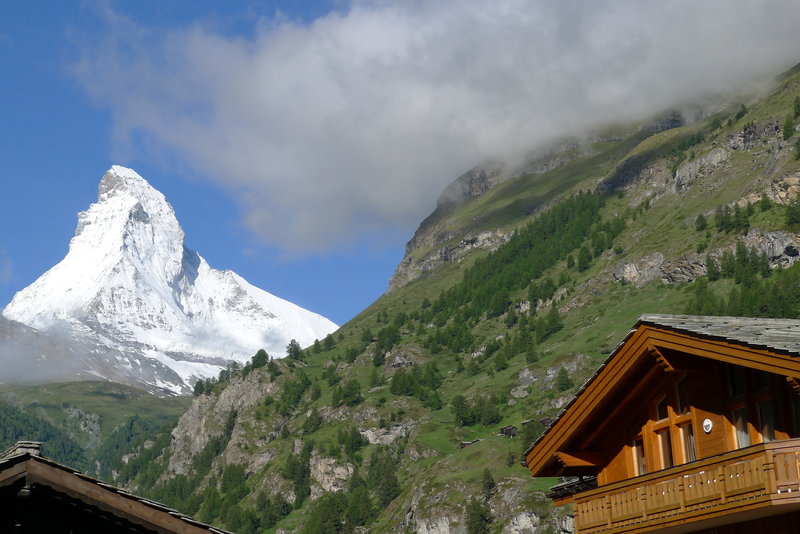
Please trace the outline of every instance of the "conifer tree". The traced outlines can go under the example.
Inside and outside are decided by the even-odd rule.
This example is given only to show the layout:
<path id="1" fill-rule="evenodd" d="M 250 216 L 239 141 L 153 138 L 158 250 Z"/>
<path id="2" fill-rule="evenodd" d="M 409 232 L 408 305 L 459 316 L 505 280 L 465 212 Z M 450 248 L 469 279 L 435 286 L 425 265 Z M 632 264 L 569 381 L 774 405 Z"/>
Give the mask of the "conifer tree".
<path id="1" fill-rule="evenodd" d="M 484 500 L 488 501 L 494 495 L 496 488 L 496 484 L 494 479 L 489 469 L 485 468 L 483 473 L 482 484 L 482 489 Z"/>
<path id="2" fill-rule="evenodd" d="M 695 220 L 695 227 L 697 231 L 702 231 L 706 229 L 708 224 L 706 217 L 705 217 L 703 213 L 699 214 Z"/>
<path id="3" fill-rule="evenodd" d="M 708 279 L 711 281 L 719 280 L 720 276 L 720 272 L 719 267 L 715 259 L 710 254 L 706 254 L 706 267 Z"/>
<path id="4" fill-rule="evenodd" d="M 476 499 L 471 499 L 466 506 L 465 521 L 466 530 L 467 534 L 487 534 L 490 532 L 489 528 L 492 521 L 491 513 L 487 504 Z"/>
<path id="5" fill-rule="evenodd" d="M 783 130 L 783 139 L 786 140 L 790 139 L 794 134 L 794 122 L 792 116 L 787 116 L 784 123 Z"/>
<path id="6" fill-rule="evenodd" d="M 767 211 L 771 209 L 773 204 L 769 197 L 768 197 L 766 193 L 762 193 L 759 203 L 759 207 L 761 212 Z"/>
<path id="7" fill-rule="evenodd" d="M 588 269 L 590 265 L 592 258 L 591 254 L 589 250 L 586 246 L 582 246 L 579 250 L 577 263 L 578 267 L 578 271 L 582 272 Z"/>
<path id="8" fill-rule="evenodd" d="M 561 367 L 558 372 L 555 379 L 555 386 L 558 391 L 565 391 L 571 388 L 574 384 L 569 375 L 565 367 Z"/>
<path id="9" fill-rule="evenodd" d="M 294 360 L 303 360 L 303 353 L 302 349 L 299 344 L 296 340 L 292 339 L 287 346 L 287 357 Z"/>

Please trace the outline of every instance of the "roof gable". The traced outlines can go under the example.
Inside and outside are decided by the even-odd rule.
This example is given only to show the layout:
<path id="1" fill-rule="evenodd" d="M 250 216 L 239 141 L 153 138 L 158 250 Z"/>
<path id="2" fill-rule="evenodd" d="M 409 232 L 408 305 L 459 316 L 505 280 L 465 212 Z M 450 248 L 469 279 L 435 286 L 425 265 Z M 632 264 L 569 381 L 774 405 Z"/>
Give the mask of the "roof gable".
<path id="1" fill-rule="evenodd" d="M 525 454 L 525 463 L 535 477 L 553 475 L 557 464 L 569 456 L 570 439 L 602 416 L 604 421 L 615 415 L 602 409 L 604 399 L 621 393 L 623 387 L 636 377 L 637 388 L 646 388 L 655 367 L 651 364 L 655 361 L 664 369 L 691 365 L 693 358 L 705 358 L 779 374 L 796 379 L 800 379 L 800 321 L 784 319 L 765 319 L 663 315 L 646 315 L 641 317 L 622 342 L 567 405 L 543 434 Z M 635 390 L 623 394 L 636 395 Z M 650 373 L 641 377 L 635 373 Z"/>
<path id="2" fill-rule="evenodd" d="M 20 442 L 0 456 L 0 507 L 6 508 L 5 500 L 13 500 L 21 497 L 29 501 L 37 495 L 43 495 L 60 503 L 69 502 L 71 508 L 79 508 L 92 517 L 105 517 L 111 523 L 128 525 L 126 532 L 147 532 L 196 534 L 212 532 L 222 534 L 226 531 L 206 525 L 156 502 L 141 498 L 66 467 L 40 455 L 38 442 Z M 8 505 L 8 510 L 16 507 Z M 53 522 L 59 519 L 50 517 Z"/>

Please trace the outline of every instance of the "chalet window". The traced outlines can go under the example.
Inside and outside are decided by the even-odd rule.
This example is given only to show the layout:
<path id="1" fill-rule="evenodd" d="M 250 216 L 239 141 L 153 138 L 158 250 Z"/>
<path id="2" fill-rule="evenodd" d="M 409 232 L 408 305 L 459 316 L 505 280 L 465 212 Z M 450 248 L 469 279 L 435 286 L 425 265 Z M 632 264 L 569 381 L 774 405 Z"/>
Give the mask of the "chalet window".
<path id="1" fill-rule="evenodd" d="M 695 437 L 692 425 L 693 419 L 689 396 L 688 380 L 684 378 L 669 386 L 664 396 L 656 396 L 650 410 L 650 422 L 646 425 L 643 441 L 647 446 L 649 465 L 650 469 L 667 469 L 676 465 L 697 460 L 697 454 Z"/>
<path id="2" fill-rule="evenodd" d="M 687 384 L 687 380 L 683 379 L 678 382 L 676 386 L 676 406 L 678 414 L 688 414 L 690 411 L 690 406 L 689 402 Z"/>
<path id="3" fill-rule="evenodd" d="M 795 426 L 794 430 L 795 432 L 793 437 L 800 437 L 800 396 L 794 394 L 792 398 L 793 398 L 794 415 L 794 422 Z"/>
<path id="4" fill-rule="evenodd" d="M 671 434 L 669 428 L 666 428 L 657 432 L 659 448 L 660 448 L 661 460 L 662 468 L 664 469 L 672 467 L 674 465 L 673 458 L 671 440 Z"/>
<path id="5" fill-rule="evenodd" d="M 743 448 L 751 445 L 748 426 L 747 411 L 746 405 L 733 410 L 733 421 L 734 425 L 737 448 Z"/>
<path id="6" fill-rule="evenodd" d="M 667 419 L 669 415 L 668 410 L 668 406 L 666 396 L 658 403 L 656 408 L 657 414 L 657 420 L 662 420 Z"/>
<path id="7" fill-rule="evenodd" d="M 647 474 L 647 465 L 645 456 L 643 439 L 640 437 L 635 439 L 632 446 L 634 458 L 634 464 L 636 471 L 635 475 L 638 476 Z"/>
<path id="8" fill-rule="evenodd" d="M 692 424 L 690 423 L 680 426 L 681 439 L 683 443 L 684 461 L 687 462 L 691 462 L 696 460 L 696 447 Z"/>
<path id="9" fill-rule="evenodd" d="M 771 400 L 765 400 L 757 403 L 761 435 L 764 442 L 773 441 L 775 440 L 775 428 L 774 419 L 773 404 Z"/>
<path id="10" fill-rule="evenodd" d="M 736 448 L 743 448 L 755 443 L 768 442 L 776 439 L 776 420 L 773 375 L 762 371 L 746 369 L 738 366 L 728 365 L 727 372 L 730 397 L 728 401 L 728 409 L 731 419 L 732 432 Z"/>
<path id="11" fill-rule="evenodd" d="M 763 390 L 769 388 L 771 380 L 771 376 L 769 373 L 761 371 L 754 371 L 753 378 L 754 385 L 756 391 Z"/>
<path id="12" fill-rule="evenodd" d="M 729 393 L 731 397 L 738 397 L 744 395 L 745 391 L 745 376 L 743 368 L 735 365 L 728 365 L 728 371 Z"/>

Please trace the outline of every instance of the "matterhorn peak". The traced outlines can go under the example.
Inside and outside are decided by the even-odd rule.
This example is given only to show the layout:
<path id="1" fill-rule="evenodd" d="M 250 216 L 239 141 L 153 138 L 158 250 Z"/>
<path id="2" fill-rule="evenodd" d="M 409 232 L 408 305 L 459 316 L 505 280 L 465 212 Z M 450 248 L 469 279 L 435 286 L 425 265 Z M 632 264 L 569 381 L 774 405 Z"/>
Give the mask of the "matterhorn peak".
<path id="1" fill-rule="evenodd" d="M 137 198 L 141 196 L 148 196 L 161 193 L 156 190 L 140 175 L 132 169 L 114 164 L 109 170 L 104 173 L 98 188 L 98 201 L 102 201 L 115 193 L 122 192 L 129 194 Z"/>
<path id="2" fill-rule="evenodd" d="M 262 347 L 274 356 L 281 356 L 291 338 L 305 346 L 337 329 L 331 321 L 254 287 L 236 273 L 212 269 L 200 255 L 184 247 L 184 233 L 167 199 L 134 170 L 114 165 L 103 176 L 98 189 L 98 201 L 78 215 L 78 225 L 65 258 L 13 298 L 2 315 L 43 331 L 66 331 L 84 343 L 113 348 L 113 361 L 94 360 L 86 364 L 97 375 L 179 392 L 186 392 L 193 380 L 213 376 L 230 361 L 244 362 Z"/>

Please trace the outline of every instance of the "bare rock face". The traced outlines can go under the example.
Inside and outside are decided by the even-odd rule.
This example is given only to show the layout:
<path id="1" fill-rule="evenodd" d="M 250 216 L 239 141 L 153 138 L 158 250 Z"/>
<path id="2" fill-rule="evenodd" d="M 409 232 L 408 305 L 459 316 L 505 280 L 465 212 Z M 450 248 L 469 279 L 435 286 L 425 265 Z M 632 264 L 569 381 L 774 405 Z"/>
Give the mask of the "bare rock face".
<path id="1" fill-rule="evenodd" d="M 313 455 L 310 460 L 310 472 L 313 483 L 311 487 L 311 496 L 314 500 L 326 492 L 338 492 L 344 490 L 347 482 L 354 473 L 354 468 L 352 464 L 328 457 L 322 457 Z"/>
<path id="2" fill-rule="evenodd" d="M 577 354 L 565 361 L 560 365 L 553 366 L 546 369 L 544 375 L 540 378 L 539 385 L 542 389 L 551 389 L 554 387 L 557 374 L 563 367 L 571 375 L 584 368 L 589 364 L 590 358 L 584 354 Z"/>
<path id="3" fill-rule="evenodd" d="M 673 178 L 671 170 L 659 162 L 651 162 L 649 154 L 642 154 L 630 158 L 622 163 L 610 176 L 601 180 L 595 188 L 595 192 L 599 194 L 606 194 L 612 191 L 625 190 L 638 186 L 645 186 L 646 191 L 645 196 L 649 197 L 653 190 L 658 191 L 666 190 L 669 183 Z M 641 202 L 644 198 L 638 198 L 635 203 Z"/>
<path id="4" fill-rule="evenodd" d="M 437 206 L 445 206 L 449 204 L 459 204 L 470 198 L 481 195 L 493 187 L 508 179 L 508 177 L 504 170 L 503 166 L 498 164 L 473 168 L 446 187 L 440 196 L 437 202 Z"/>
<path id="5" fill-rule="evenodd" d="M 62 403 L 62 410 L 65 414 L 66 424 L 69 434 L 73 439 L 80 440 L 82 436 L 86 436 L 87 448 L 94 448 L 99 445 L 102 437 L 101 430 L 102 417 L 94 413 L 84 411 L 67 403 Z"/>
<path id="6" fill-rule="evenodd" d="M 442 245 L 453 238 L 450 234 L 425 237 L 421 236 L 419 231 L 407 245 L 406 250 L 406 256 L 399 264 L 389 283 L 389 291 L 396 289 L 426 274 L 435 270 L 445 263 L 459 261 L 464 254 L 475 249 L 495 250 L 510 239 L 511 234 L 498 231 L 488 232 L 481 232 L 477 234 L 464 236 L 456 245 Z M 420 259 L 414 258 L 410 253 L 418 248 L 426 248 L 442 244 L 435 253 Z"/>
<path id="7" fill-rule="evenodd" d="M 728 137 L 728 145 L 731 150 L 748 150 L 760 146 L 765 146 L 777 140 L 782 130 L 779 121 L 775 120 L 760 122 L 751 124 L 745 129 L 733 135 Z"/>
<path id="8" fill-rule="evenodd" d="M 179 420 L 172 432 L 171 453 L 167 471 L 176 474 L 189 474 L 192 457 L 200 452 L 211 439 L 222 434 L 225 423 L 230 413 L 235 410 L 239 413 L 258 404 L 267 396 L 276 393 L 278 389 L 277 385 L 271 381 L 262 368 L 253 371 L 245 378 L 237 377 L 218 395 L 209 394 L 197 396 Z M 228 448 L 240 442 L 244 442 L 246 438 L 237 439 L 237 430 L 235 426 Z M 230 453 L 234 458 L 241 455 L 233 448 Z"/>
<path id="9" fill-rule="evenodd" d="M 458 508 L 454 509 L 445 503 L 448 494 L 454 491 L 463 492 L 466 485 L 460 481 L 454 481 L 444 485 L 442 488 L 434 489 L 424 482 L 414 488 L 409 507 L 402 524 L 394 531 L 397 533 L 406 532 L 410 529 L 417 534 L 465 534 L 466 530 L 463 522 L 464 508 Z"/>
<path id="10" fill-rule="evenodd" d="M 795 172 L 772 184 L 767 194 L 774 202 L 785 205 L 789 204 L 797 199 L 800 192 L 800 172 Z"/>
<path id="11" fill-rule="evenodd" d="M 402 424 L 393 424 L 388 428 L 372 428 L 361 431 L 362 436 L 368 440 L 370 444 L 390 445 L 398 439 L 403 437 L 408 433 L 409 429 Z"/>
<path id="12" fill-rule="evenodd" d="M 785 268 L 797 262 L 800 257 L 800 236 L 782 231 L 776 231 L 764 232 L 758 229 L 754 229 L 743 238 L 744 243 L 749 247 L 753 248 L 766 253 L 769 259 L 771 268 Z"/>
<path id="13" fill-rule="evenodd" d="M 386 354 L 386 359 L 385 364 L 387 368 L 396 369 L 411 367 L 418 363 L 420 356 L 419 349 L 416 347 L 397 347 Z"/>
<path id="14" fill-rule="evenodd" d="M 674 192 L 680 192 L 686 190 L 699 176 L 711 174 L 729 159 L 730 153 L 726 150 L 722 148 L 715 148 L 706 154 L 680 165 L 676 171 L 674 182 Z"/>
<path id="15" fill-rule="evenodd" d="M 654 279 L 661 275 L 661 266 L 664 261 L 664 256 L 659 252 L 655 252 L 647 255 L 635 262 L 630 262 L 621 265 L 611 273 L 616 281 L 623 280 L 628 283 L 632 283 L 638 287 L 642 287 Z"/>
<path id="16" fill-rule="evenodd" d="M 704 256 L 697 254 L 691 254 L 666 263 L 661 265 L 661 282 L 667 284 L 676 284 L 690 282 L 706 274 L 707 270 Z"/>
<path id="17" fill-rule="evenodd" d="M 440 516 L 418 522 L 415 526 L 414 529 L 415 534 L 461 534 L 467 531 L 457 523 L 458 519 L 450 516 Z"/>
<path id="18" fill-rule="evenodd" d="M 520 372 L 518 376 L 518 381 L 521 386 L 528 386 L 533 383 L 536 379 L 535 375 L 532 373 L 528 367 L 524 367 Z"/>
<path id="19" fill-rule="evenodd" d="M 512 389 L 510 393 L 512 397 L 519 398 L 523 398 L 528 396 L 529 392 L 527 387 L 525 386 L 519 386 L 517 387 Z"/>

